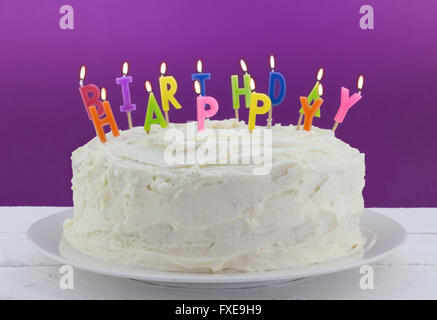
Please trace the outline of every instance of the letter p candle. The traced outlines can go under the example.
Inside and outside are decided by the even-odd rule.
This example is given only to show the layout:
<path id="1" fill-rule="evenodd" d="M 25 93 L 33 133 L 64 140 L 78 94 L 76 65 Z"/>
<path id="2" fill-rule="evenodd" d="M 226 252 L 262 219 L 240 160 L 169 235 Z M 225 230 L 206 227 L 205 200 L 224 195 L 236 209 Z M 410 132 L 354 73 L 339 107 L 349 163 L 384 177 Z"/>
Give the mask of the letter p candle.
<path id="1" fill-rule="evenodd" d="M 205 124 L 205 119 L 213 117 L 218 111 L 219 107 L 218 103 L 216 99 L 210 96 L 201 96 L 201 87 L 200 83 L 197 79 L 194 83 L 194 87 L 195 91 L 198 95 L 196 99 L 197 105 L 197 127 L 198 131 L 204 130 Z M 207 110 L 205 105 L 209 105 L 209 109 Z"/>

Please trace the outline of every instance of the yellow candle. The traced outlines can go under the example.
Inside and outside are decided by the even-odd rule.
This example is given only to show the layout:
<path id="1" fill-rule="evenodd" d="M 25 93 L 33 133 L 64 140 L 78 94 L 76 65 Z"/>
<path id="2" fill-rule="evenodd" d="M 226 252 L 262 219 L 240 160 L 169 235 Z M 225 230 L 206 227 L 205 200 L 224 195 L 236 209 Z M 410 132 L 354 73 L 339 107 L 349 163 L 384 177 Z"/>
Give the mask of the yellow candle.
<path id="1" fill-rule="evenodd" d="M 248 124 L 249 131 L 252 131 L 254 129 L 256 122 L 256 116 L 262 114 L 268 113 L 271 107 L 271 101 L 268 95 L 261 93 L 254 92 L 255 88 L 255 82 L 252 77 L 250 80 L 251 91 L 252 90 L 250 101 L 249 119 Z M 261 106 L 258 106 L 260 102 L 262 102 Z"/>
<path id="2" fill-rule="evenodd" d="M 177 109 L 181 109 L 182 107 L 175 97 L 175 94 L 177 90 L 177 84 L 176 79 L 172 76 L 164 76 L 166 71 L 166 64 L 164 61 L 161 65 L 161 76 L 159 79 L 161 98 L 162 107 L 165 113 L 166 122 L 169 123 L 168 110 L 169 112 L 170 103 Z"/>

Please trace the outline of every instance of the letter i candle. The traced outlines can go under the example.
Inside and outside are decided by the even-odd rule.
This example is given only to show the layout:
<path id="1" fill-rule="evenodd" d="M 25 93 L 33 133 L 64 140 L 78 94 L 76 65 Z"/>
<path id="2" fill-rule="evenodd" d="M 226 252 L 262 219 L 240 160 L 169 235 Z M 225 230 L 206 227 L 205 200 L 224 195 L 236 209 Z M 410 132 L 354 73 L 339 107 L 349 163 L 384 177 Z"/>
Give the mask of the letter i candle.
<path id="1" fill-rule="evenodd" d="M 118 78 L 116 78 L 116 84 L 120 85 L 122 90 L 123 104 L 124 105 L 120 106 L 120 112 L 124 112 L 127 114 L 129 129 L 133 128 L 131 113 L 132 111 L 136 110 L 136 105 L 131 103 L 131 100 L 129 87 L 129 83 L 132 83 L 132 78 L 131 76 L 127 76 L 128 70 L 128 64 L 129 63 L 125 62 L 122 65 L 122 72 L 123 76 Z"/>
<path id="2" fill-rule="evenodd" d="M 335 123 L 332 129 L 334 134 L 340 122 L 342 123 L 349 109 L 362 98 L 361 93 L 363 87 L 364 81 L 364 76 L 360 75 L 357 82 L 358 93 L 354 93 L 352 96 L 349 96 L 349 91 L 347 88 L 341 87 L 341 99 L 340 106 L 334 118 Z"/>

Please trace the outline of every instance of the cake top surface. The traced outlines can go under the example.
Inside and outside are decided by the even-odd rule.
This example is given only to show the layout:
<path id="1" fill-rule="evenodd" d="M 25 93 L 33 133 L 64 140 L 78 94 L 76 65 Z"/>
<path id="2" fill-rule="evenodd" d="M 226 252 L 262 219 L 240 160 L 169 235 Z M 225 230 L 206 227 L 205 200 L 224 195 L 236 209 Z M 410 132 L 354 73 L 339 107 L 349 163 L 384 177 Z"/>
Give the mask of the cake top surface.
<path id="1" fill-rule="evenodd" d="M 189 167 L 208 172 L 222 172 L 226 170 L 243 171 L 264 166 L 269 162 L 273 167 L 277 164 L 298 164 L 304 167 L 316 170 L 333 170 L 350 166 L 362 162 L 364 155 L 357 150 L 335 136 L 331 130 L 317 128 L 313 126 L 311 131 L 297 130 L 296 125 L 283 126 L 279 124 L 273 126 L 270 130 L 265 127 L 257 127 L 251 134 L 243 120 L 238 122 L 234 119 L 227 120 L 205 120 L 205 131 L 197 132 L 196 122 L 180 123 L 170 123 L 168 128 L 163 129 L 158 125 L 152 125 L 150 135 L 146 133 L 143 127 L 135 127 L 129 130 L 120 130 L 120 137 L 113 137 L 111 132 L 107 134 L 107 142 L 103 143 L 96 137 L 83 146 L 75 150 L 72 155 L 72 160 L 82 157 L 98 158 L 114 165 L 140 167 L 146 165 L 178 170 Z"/>

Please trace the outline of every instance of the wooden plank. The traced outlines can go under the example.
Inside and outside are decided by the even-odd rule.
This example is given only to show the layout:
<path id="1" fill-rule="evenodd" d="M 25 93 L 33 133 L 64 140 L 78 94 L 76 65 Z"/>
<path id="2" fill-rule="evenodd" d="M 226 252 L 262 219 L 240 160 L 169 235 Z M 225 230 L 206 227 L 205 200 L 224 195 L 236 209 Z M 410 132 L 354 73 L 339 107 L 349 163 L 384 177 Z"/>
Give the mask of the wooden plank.
<path id="1" fill-rule="evenodd" d="M 437 234 L 437 208 L 370 208 L 370 210 L 383 214 L 392 218 L 400 223 L 406 229 L 408 233 L 432 233 Z"/>
<path id="2" fill-rule="evenodd" d="M 83 272 L 79 270 L 74 272 L 75 286 L 74 290 L 61 290 L 59 286 L 60 273 L 58 267 L 36 267 L 0 268 L 0 299 L 437 299 L 437 266 L 375 266 L 375 288 L 364 290 L 359 287 L 360 276 L 359 269 L 297 281 L 288 284 L 250 289 L 202 289 L 172 288 L 148 284 L 132 280 L 115 278 Z"/>
<path id="3" fill-rule="evenodd" d="M 36 221 L 42 218 L 52 214 L 66 210 L 69 207 L 0 207 L 0 232 L 26 232 L 29 227 Z"/>

